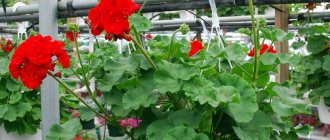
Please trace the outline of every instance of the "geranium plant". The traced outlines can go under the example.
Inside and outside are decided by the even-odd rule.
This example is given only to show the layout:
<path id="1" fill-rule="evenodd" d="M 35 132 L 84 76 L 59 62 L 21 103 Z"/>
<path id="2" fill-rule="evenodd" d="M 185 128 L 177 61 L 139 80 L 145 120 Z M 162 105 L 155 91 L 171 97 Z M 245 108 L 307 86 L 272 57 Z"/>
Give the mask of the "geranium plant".
<path id="1" fill-rule="evenodd" d="M 21 83 L 16 81 L 10 76 L 8 68 L 9 60 L 12 55 L 13 49 L 15 49 L 14 43 L 10 39 L 1 38 L 0 43 L 0 64 L 1 62 L 0 71 L 1 76 L 0 81 L 0 125 L 4 127 L 7 133 L 17 133 L 21 135 L 26 134 L 35 134 L 40 127 L 41 112 L 40 103 L 40 95 L 38 91 L 31 91 L 24 87 Z"/>
<path id="2" fill-rule="evenodd" d="M 325 105 L 330 106 L 330 96 L 329 91 L 330 89 L 328 85 L 329 81 L 329 74 L 330 69 L 329 65 L 330 63 L 329 48 L 329 40 L 328 33 L 329 35 L 328 23 L 323 25 L 319 25 L 308 27 L 309 28 L 299 30 L 299 35 L 305 39 L 293 43 L 293 47 L 296 49 L 300 49 L 305 46 L 307 50 L 308 54 L 306 55 L 302 55 L 299 64 L 294 67 L 293 76 L 293 80 L 296 85 L 299 92 L 304 93 L 310 91 L 308 98 L 312 101 L 312 104 L 317 104 L 320 98 L 324 96 Z"/>
<path id="3" fill-rule="evenodd" d="M 156 36 L 144 45 L 142 41 L 141 34 L 151 28 L 151 22 L 140 14 L 142 7 L 131 0 L 101 0 L 99 4 L 89 12 L 89 24 L 92 34 L 97 36 L 105 32 L 105 39 L 110 41 L 120 39 L 131 41 L 133 45 L 129 45 L 133 53 L 121 55 L 114 53 L 112 48 L 101 47 L 98 42 L 94 54 L 80 54 L 78 46 L 76 30 L 70 30 L 77 52 L 79 68 L 71 65 L 70 69 L 87 88 L 89 98 L 94 102 L 93 106 L 87 103 L 74 93 L 60 78 L 56 77 L 53 67 L 55 63 L 59 63 L 65 68 L 69 67 L 68 55 L 64 53 L 62 43 L 58 41 L 51 41 L 49 37 L 38 36 L 29 38 L 26 42 L 22 43 L 15 53 L 20 59 L 12 59 L 11 63 L 14 68 L 11 74 L 14 78 L 18 78 L 29 88 L 38 88 L 43 78 L 48 74 L 58 81 L 63 88 L 78 99 L 84 104 L 86 109 L 80 111 L 80 115 L 88 114 L 89 118 L 100 117 L 117 130 L 121 135 L 125 135 L 131 139 L 147 139 L 151 140 L 172 139 L 244 139 L 248 140 L 281 139 L 291 139 L 298 138 L 297 133 L 304 134 L 309 130 L 309 126 L 300 126 L 294 127 L 291 121 L 291 116 L 297 113 L 310 113 L 309 109 L 305 102 L 297 98 L 295 92 L 285 84 L 270 82 L 270 73 L 277 72 L 277 64 L 295 64 L 298 57 L 287 54 L 280 54 L 274 51 L 273 42 L 289 40 L 294 35 L 275 28 L 264 28 L 261 20 L 254 20 L 252 0 L 248 0 L 252 21 L 252 32 L 248 29 L 239 30 L 253 38 L 253 50 L 249 53 L 243 43 L 229 43 L 220 38 L 215 38 L 209 45 L 205 45 L 201 41 L 176 38 L 176 33 L 186 34 L 190 28 L 184 24 L 170 36 Z M 73 119 L 61 125 L 57 124 L 52 127 L 46 138 L 50 139 L 72 139 L 80 132 L 81 126 L 78 119 Z M 97 89 L 103 93 L 101 97 L 97 97 L 97 90 L 92 90 L 89 81 L 92 77 L 96 79 Z M 45 70 L 34 74 L 34 68 Z M 25 50 L 29 54 L 20 54 L 19 49 Z M 28 40 L 33 40 L 38 43 L 31 45 Z M 37 53 L 31 50 L 38 45 Z M 268 40 L 272 43 L 266 45 L 264 40 Z M 51 60 L 51 56 L 56 56 L 57 60 Z M 145 51 L 147 46 L 152 51 Z"/>

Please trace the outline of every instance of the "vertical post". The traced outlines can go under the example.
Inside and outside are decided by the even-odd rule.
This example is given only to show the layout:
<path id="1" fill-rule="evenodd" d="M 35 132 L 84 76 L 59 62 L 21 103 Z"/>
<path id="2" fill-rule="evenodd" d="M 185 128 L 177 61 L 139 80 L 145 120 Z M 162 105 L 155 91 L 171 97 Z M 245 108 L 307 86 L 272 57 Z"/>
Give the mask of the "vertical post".
<path id="1" fill-rule="evenodd" d="M 57 82 L 49 76 L 48 76 L 43 80 L 43 84 L 41 86 L 41 100 L 42 120 L 41 124 L 42 130 L 42 139 L 44 140 L 46 139 L 46 135 L 48 132 L 51 126 L 56 123 L 59 123 L 60 118 L 59 103 L 59 86 Z M 40 33 L 43 35 L 48 35 L 52 36 L 53 39 L 57 39 L 58 32 L 57 17 L 57 10 L 58 0 L 39 0 L 39 17 Z"/>
<path id="2" fill-rule="evenodd" d="M 288 5 L 286 4 L 281 4 L 276 7 L 283 11 L 276 10 L 275 15 L 275 25 L 276 27 L 281 29 L 286 32 L 288 32 L 288 22 L 289 18 Z M 279 72 L 280 73 L 276 74 L 276 82 L 283 82 L 289 79 L 289 68 L 288 64 L 281 64 L 279 67 Z M 278 52 L 279 53 L 288 53 L 288 41 L 285 41 L 281 42 L 277 42 L 275 43 L 276 49 Z"/>

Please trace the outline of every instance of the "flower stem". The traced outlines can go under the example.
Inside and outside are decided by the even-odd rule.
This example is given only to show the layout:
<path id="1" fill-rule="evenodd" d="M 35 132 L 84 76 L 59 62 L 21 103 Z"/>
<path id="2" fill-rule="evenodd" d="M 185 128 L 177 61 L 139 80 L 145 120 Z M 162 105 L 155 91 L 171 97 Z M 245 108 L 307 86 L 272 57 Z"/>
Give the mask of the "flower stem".
<path id="1" fill-rule="evenodd" d="M 90 90 L 90 85 L 86 75 L 87 75 L 83 66 L 83 65 L 80 53 L 78 46 L 78 44 L 77 39 L 75 34 L 74 33 L 75 46 L 77 51 L 78 59 L 82 69 L 83 76 L 83 80 L 80 82 L 83 82 L 85 85 L 87 89 L 91 96 L 90 96 L 93 101 L 102 112 L 103 113 L 108 117 L 108 119 L 104 119 L 107 120 L 109 120 L 112 124 L 113 125 L 118 128 L 122 130 L 128 135 L 132 138 L 134 137 L 130 135 L 130 134 L 125 128 L 121 127 L 119 123 L 118 123 L 116 119 L 115 121 L 115 117 L 111 117 L 111 116 L 105 109 L 97 100 L 95 97 L 95 94 L 97 93 L 92 92 L 91 88 Z M 109 118 L 111 118 L 114 118 L 113 120 Z"/>
<path id="2" fill-rule="evenodd" d="M 55 79 L 58 83 L 64 87 L 66 91 L 67 91 L 71 94 L 73 95 L 88 108 L 92 111 L 98 116 L 106 120 L 106 118 L 102 115 L 96 111 L 96 110 L 91 107 L 83 100 L 78 96 L 71 90 L 60 80 L 56 77 L 50 72 L 48 72 L 48 76 L 49 75 Z"/>
<path id="3" fill-rule="evenodd" d="M 137 14 L 140 14 L 145 6 L 146 6 L 148 0 L 144 0 L 144 1 Z"/>
<path id="4" fill-rule="evenodd" d="M 134 43 L 142 53 L 147 59 L 156 71 L 157 70 L 158 70 L 157 66 L 156 65 L 146 51 L 143 47 L 138 41 L 136 38 L 132 37 L 132 40 Z"/>
<path id="5" fill-rule="evenodd" d="M 249 1 L 249 7 L 251 18 L 252 24 L 253 36 L 253 40 L 255 41 L 253 41 L 255 53 L 254 58 L 254 67 L 253 78 L 252 81 L 253 79 L 253 84 L 256 88 L 256 83 L 258 75 L 259 63 L 258 57 L 259 55 L 259 47 L 258 32 L 256 28 L 254 13 L 254 9 L 253 0 L 249 0 L 248 3 Z"/>
<path id="6" fill-rule="evenodd" d="M 174 38 L 177 32 L 178 34 L 179 30 L 176 30 L 172 35 L 170 45 L 169 47 L 168 56 L 167 60 L 170 61 L 171 57 L 172 50 L 174 41 Z"/>

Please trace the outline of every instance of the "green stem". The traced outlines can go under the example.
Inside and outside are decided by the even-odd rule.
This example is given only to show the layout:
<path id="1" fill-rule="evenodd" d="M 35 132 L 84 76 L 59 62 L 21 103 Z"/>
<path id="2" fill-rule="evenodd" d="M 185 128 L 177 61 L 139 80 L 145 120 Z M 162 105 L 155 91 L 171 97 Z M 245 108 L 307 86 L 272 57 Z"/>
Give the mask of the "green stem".
<path id="1" fill-rule="evenodd" d="M 144 1 L 137 14 L 140 14 L 147 3 L 148 0 L 144 0 Z"/>
<path id="2" fill-rule="evenodd" d="M 248 72 L 240 65 L 233 61 L 235 65 L 239 68 L 251 79 L 252 79 L 252 76 L 248 73 L 250 72 Z"/>
<path id="3" fill-rule="evenodd" d="M 168 57 L 167 60 L 170 61 L 172 51 L 174 40 L 174 38 L 177 32 L 178 34 L 179 30 L 176 30 L 172 35 L 170 44 L 168 53 Z"/>
<path id="4" fill-rule="evenodd" d="M 256 28 L 254 13 L 254 9 L 253 0 L 249 0 L 249 9 L 250 11 L 252 24 L 253 36 L 254 52 L 255 50 L 254 57 L 254 65 L 253 80 L 252 78 L 253 82 L 253 84 L 256 88 L 256 83 L 258 75 L 259 63 L 258 57 L 259 55 L 259 49 L 258 32 Z"/>
<path id="5" fill-rule="evenodd" d="M 90 96 L 93 101 L 98 107 L 102 112 L 103 113 L 109 118 L 104 120 L 109 120 L 112 124 L 113 125 L 116 127 L 121 129 L 122 130 L 129 136 L 133 139 L 134 139 L 126 129 L 120 126 L 120 125 L 117 121 L 116 119 L 115 121 L 115 117 L 111 117 L 111 116 L 97 100 L 95 97 L 95 95 L 90 88 L 89 82 L 87 78 L 85 70 L 83 66 L 82 60 L 80 54 L 79 48 L 78 47 L 78 43 L 76 37 L 75 33 L 74 35 L 75 45 L 77 52 L 79 62 L 81 66 L 83 75 L 83 79 L 82 81 L 85 85 L 87 89 L 91 96 Z M 113 120 L 110 118 L 114 118 Z"/>
<path id="6" fill-rule="evenodd" d="M 156 71 L 157 70 L 158 70 L 157 66 L 156 65 L 148 54 L 143 47 L 138 41 L 136 38 L 132 37 L 132 40 L 134 43 L 142 53 L 147 59 Z"/>
<path id="7" fill-rule="evenodd" d="M 258 80 L 264 76 L 269 74 L 270 71 L 274 70 L 277 66 L 277 64 L 275 64 L 274 67 L 273 67 L 266 72 L 262 74 L 259 76 L 258 76 L 257 80 Z"/>
<path id="8" fill-rule="evenodd" d="M 104 116 L 99 113 L 91 107 L 83 100 L 78 96 L 71 90 L 60 80 L 56 77 L 50 72 L 48 72 L 48 76 L 49 75 L 55 79 L 58 83 L 64 87 L 66 91 L 67 91 L 71 94 L 73 95 L 88 108 L 98 116 L 106 120 L 107 120 Z"/>
<path id="9" fill-rule="evenodd" d="M 82 81 L 85 85 L 88 91 L 91 95 L 95 95 L 94 94 L 90 88 L 88 79 L 87 78 L 85 70 L 83 66 L 83 65 L 79 49 L 77 40 L 76 35 L 74 32 L 75 49 L 76 48 L 77 53 L 80 66 L 81 66 L 83 75 L 82 74 L 83 78 L 83 81 Z"/>

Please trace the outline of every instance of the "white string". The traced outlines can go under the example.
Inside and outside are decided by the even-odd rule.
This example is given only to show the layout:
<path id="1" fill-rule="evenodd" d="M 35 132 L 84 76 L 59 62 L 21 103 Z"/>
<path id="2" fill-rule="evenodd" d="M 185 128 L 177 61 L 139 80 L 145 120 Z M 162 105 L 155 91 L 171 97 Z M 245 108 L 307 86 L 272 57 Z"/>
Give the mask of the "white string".
<path id="1" fill-rule="evenodd" d="M 220 27 L 220 22 L 219 17 L 217 13 L 217 10 L 215 0 L 209 0 L 210 5 L 212 13 L 212 21 L 211 34 L 215 29 L 217 37 L 217 38 L 219 41 L 219 45 L 218 43 L 219 47 L 221 47 L 224 51 L 225 47 L 224 49 L 224 43 L 222 42 L 221 35 L 223 35 L 222 31 Z M 227 59 L 230 66 L 231 69 L 233 67 L 230 60 L 228 59 Z M 209 38 L 209 42 L 207 48 L 207 52 L 209 49 L 209 47 L 211 38 Z M 220 72 L 220 69 L 219 70 Z"/>

